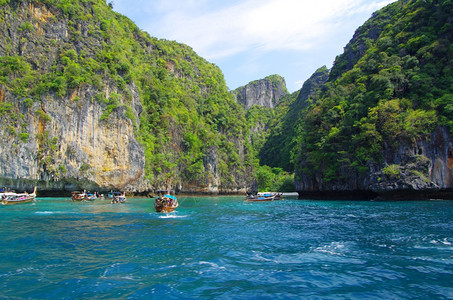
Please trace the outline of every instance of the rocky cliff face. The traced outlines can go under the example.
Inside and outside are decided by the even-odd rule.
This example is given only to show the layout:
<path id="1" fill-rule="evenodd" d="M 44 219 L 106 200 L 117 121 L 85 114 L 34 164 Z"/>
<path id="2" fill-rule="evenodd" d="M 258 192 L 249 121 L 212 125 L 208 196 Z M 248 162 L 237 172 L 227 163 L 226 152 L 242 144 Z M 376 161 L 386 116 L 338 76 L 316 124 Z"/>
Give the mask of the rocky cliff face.
<path id="1" fill-rule="evenodd" d="M 324 65 L 316 71 L 303 85 L 301 90 L 290 95 L 282 98 L 274 110 L 271 118 L 272 122 L 268 122 L 269 129 L 264 143 L 259 152 L 260 163 L 273 167 L 278 167 L 282 168 L 286 171 L 290 172 L 294 172 L 294 165 L 291 159 L 292 153 L 296 145 L 296 137 L 299 133 L 299 129 L 297 125 L 300 116 L 303 110 L 309 106 L 319 93 L 321 88 L 328 78 L 329 70 Z"/>
<path id="2" fill-rule="evenodd" d="M 381 164 L 370 164 L 370 172 L 366 174 L 350 173 L 344 168 L 342 175 L 343 180 L 325 182 L 319 173 L 312 176 L 303 175 L 296 179 L 296 187 L 301 197 L 314 197 L 351 198 L 372 198 L 381 197 L 387 199 L 407 199 L 446 198 L 453 198 L 453 139 L 446 127 L 438 127 L 433 134 L 408 146 L 402 146 L 396 151 L 385 151 L 385 161 Z"/>
<path id="3" fill-rule="evenodd" d="M 0 134 L 3 138 L 0 148 L 0 162 L 2 185 L 12 185 L 18 188 L 28 188 L 32 185 L 38 185 L 41 190 L 72 190 L 81 188 L 94 189 L 121 189 L 129 191 L 138 191 L 147 189 L 147 183 L 143 180 L 144 158 L 143 148 L 134 137 L 134 129 L 133 122 L 125 116 L 125 110 L 120 108 L 111 113 L 107 120 L 100 119 L 105 109 L 100 105 L 91 101 L 95 97 L 88 89 L 79 94 L 75 93 L 79 100 L 61 99 L 55 99 L 52 95 L 48 95 L 28 108 L 21 102 L 17 103 L 19 114 L 23 115 L 24 123 L 17 126 L 9 126 L 0 130 Z M 12 124 L 10 115 L 5 115 L 1 117 L 3 124 Z M 23 140 L 14 131 L 26 132 L 27 139 Z M 4 103 L 11 101 L 11 96 L 7 94 L 4 99 Z"/>
<path id="4" fill-rule="evenodd" d="M 257 105 L 269 108 L 274 108 L 275 106 L 282 97 L 288 94 L 284 78 L 277 75 L 272 75 L 260 80 L 255 81 L 251 82 L 245 86 L 237 89 L 233 91 L 238 103 L 239 103 L 245 107 L 245 109 L 248 109 L 254 105 Z"/>
<path id="5" fill-rule="evenodd" d="M 134 123 L 126 114 L 125 102 L 121 97 L 116 108 L 103 120 L 106 105 L 98 102 L 95 97 L 100 92 L 107 98 L 119 90 L 115 84 L 107 82 L 101 92 L 89 84 L 79 88 L 69 89 L 62 98 L 54 92 L 47 92 L 40 95 L 28 95 L 17 90 L 14 81 L 18 83 L 22 74 L 12 69 L 8 75 L 13 85 L 0 85 L 0 103 L 3 109 L 0 117 L 2 124 L 8 124 L 0 129 L 0 184 L 23 189 L 38 185 L 40 190 L 70 190 L 82 188 L 93 189 L 106 189 L 117 188 L 130 191 L 144 190 L 149 186 L 144 179 L 144 150 L 134 137 Z M 45 5 L 20 2 L 15 10 L 4 14 L 0 27 L 2 38 L 2 46 L 0 50 L 3 66 L 7 64 L 6 56 L 13 57 L 17 60 L 11 64 L 11 69 L 21 64 L 32 69 L 33 74 L 38 77 L 50 69 L 59 58 L 60 53 L 59 48 L 70 41 L 71 36 L 68 32 L 68 18 L 53 14 Z M 133 84 L 128 84 L 131 97 L 128 106 L 137 121 L 142 108 L 137 90 Z M 25 82 L 24 89 L 40 82 Z M 99 44 L 98 40 L 92 47 Z"/>

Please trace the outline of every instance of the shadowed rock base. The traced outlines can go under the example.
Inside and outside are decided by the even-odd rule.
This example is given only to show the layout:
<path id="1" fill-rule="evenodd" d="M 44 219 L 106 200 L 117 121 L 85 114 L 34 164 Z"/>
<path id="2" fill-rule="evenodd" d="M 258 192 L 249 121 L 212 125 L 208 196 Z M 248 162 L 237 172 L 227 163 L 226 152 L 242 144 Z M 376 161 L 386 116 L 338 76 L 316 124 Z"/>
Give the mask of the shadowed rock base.
<path id="1" fill-rule="evenodd" d="M 359 191 L 351 191 L 329 192 L 325 191 L 321 192 L 298 192 L 300 199 L 327 200 L 372 200 L 379 201 L 408 200 L 406 201 L 415 200 L 433 200 L 437 199 L 442 200 L 453 200 L 453 189 L 433 189 L 431 190 L 403 190 L 387 192 Z"/>

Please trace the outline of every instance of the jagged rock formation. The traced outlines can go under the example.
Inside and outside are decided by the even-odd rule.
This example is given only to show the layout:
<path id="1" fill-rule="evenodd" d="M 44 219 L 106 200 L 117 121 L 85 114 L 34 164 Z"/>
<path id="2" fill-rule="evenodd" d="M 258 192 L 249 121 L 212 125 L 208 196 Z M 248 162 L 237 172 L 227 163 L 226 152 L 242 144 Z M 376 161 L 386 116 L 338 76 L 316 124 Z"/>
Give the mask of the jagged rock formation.
<path id="1" fill-rule="evenodd" d="M 272 75 L 263 79 L 254 81 L 242 87 L 237 88 L 236 90 L 232 91 L 236 98 L 238 103 L 245 107 L 245 109 L 250 109 L 254 105 L 270 108 L 274 108 L 282 97 L 288 94 L 285 81 L 281 76 L 277 75 Z"/>
<path id="2" fill-rule="evenodd" d="M 194 53 L 190 47 L 174 42 L 155 39 L 140 30 L 128 19 L 112 11 L 103 0 L 75 1 L 29 1 L 2 2 L 0 6 L 0 118 L 3 126 L 0 130 L 0 183 L 21 190 L 38 184 L 38 191 L 57 192 L 79 189 L 103 190 L 116 189 L 139 192 L 170 187 L 180 192 L 227 193 L 243 193 L 253 183 L 252 158 L 244 112 L 229 93 L 220 70 Z"/>
<path id="3" fill-rule="evenodd" d="M 49 95 L 39 103 L 34 103 L 29 109 L 21 102 L 16 102 L 18 106 L 22 108 L 23 121 L 28 123 L 23 130 L 29 136 L 25 143 L 10 133 L 11 127 L 0 129 L 1 136 L 9 138 L 7 143 L 3 143 L 0 152 L 0 162 L 3 180 L 2 185 L 11 185 L 11 179 L 17 179 L 14 185 L 21 189 L 23 185 L 39 184 L 42 190 L 71 190 L 82 186 L 88 189 L 104 189 L 117 188 L 132 191 L 146 190 L 149 185 L 143 180 L 144 158 L 143 148 L 134 137 L 134 127 L 132 121 L 125 116 L 125 111 L 120 109 L 110 114 L 108 120 L 100 120 L 103 113 L 103 107 L 97 103 L 91 103 L 94 96 L 89 90 L 79 95 L 79 101 L 56 99 Z M 7 93 L 4 101 L 8 101 L 11 95 Z M 2 116 L 2 121 L 8 121 L 8 117 Z M 140 109 L 141 105 L 137 103 L 136 107 Z"/>
<path id="4" fill-rule="evenodd" d="M 269 125 L 275 117 L 275 109 L 285 98 L 289 96 L 284 78 L 278 75 L 272 75 L 263 79 L 254 81 L 231 92 L 234 96 L 237 102 L 241 104 L 247 111 L 246 114 L 246 118 L 250 128 L 250 134 L 249 138 L 253 148 L 254 156 L 257 156 L 264 144 L 269 133 Z"/>

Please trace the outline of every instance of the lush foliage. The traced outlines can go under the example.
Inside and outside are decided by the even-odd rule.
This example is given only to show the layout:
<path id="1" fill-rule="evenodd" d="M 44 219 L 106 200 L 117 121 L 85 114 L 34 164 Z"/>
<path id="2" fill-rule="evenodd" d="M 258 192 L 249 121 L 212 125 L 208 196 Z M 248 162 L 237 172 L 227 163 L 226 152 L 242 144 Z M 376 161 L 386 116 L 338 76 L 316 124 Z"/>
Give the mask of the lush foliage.
<path id="1" fill-rule="evenodd" d="M 251 129 L 251 133 L 250 137 L 255 159 L 254 164 L 256 177 L 259 191 L 280 191 L 291 192 L 295 190 L 294 181 L 294 175 L 283 171 L 279 164 L 285 165 L 289 164 L 289 158 L 286 162 L 284 156 L 286 154 L 285 150 L 289 148 L 289 145 L 283 144 L 274 145 L 269 142 L 270 138 L 275 137 L 277 125 L 281 123 L 282 118 L 288 115 L 290 106 L 297 97 L 298 93 L 288 94 L 285 81 L 281 76 L 276 75 L 272 75 L 263 79 L 251 82 L 245 86 L 233 91 L 237 96 L 239 102 L 248 106 L 256 101 L 261 102 L 253 105 L 247 109 L 246 116 L 247 121 Z M 275 108 L 266 107 L 267 103 L 261 103 L 263 99 L 259 99 L 253 98 L 258 94 L 262 95 L 265 92 L 269 98 L 272 94 L 274 98 L 272 104 Z M 280 136 L 284 139 L 290 135 L 285 134 Z M 251 96 L 253 99 L 243 99 Z M 249 94 L 245 98 L 244 94 Z"/>
<path id="2" fill-rule="evenodd" d="M 295 192 L 294 179 L 294 175 L 284 171 L 280 168 L 276 167 L 272 168 L 268 166 L 260 166 L 256 172 L 256 174 L 258 185 L 258 190 L 261 192 L 270 192 L 268 191 L 277 192 Z"/>
<path id="3" fill-rule="evenodd" d="M 304 174 L 320 174 L 325 182 L 341 179 L 344 174 L 367 172 L 370 164 L 384 162 L 383 152 L 388 151 L 395 151 L 402 145 L 408 145 L 429 135 L 436 125 L 447 125 L 453 133 L 453 42 L 453 30 L 451 19 L 453 12 L 453 1 L 443 1 L 398 1 L 379 11 L 357 31 L 353 39 L 345 49 L 345 53 L 337 57 L 328 81 L 323 87 L 321 93 L 305 111 L 299 121 L 297 137 L 299 141 L 297 158 L 300 163 L 300 172 Z"/>
<path id="4" fill-rule="evenodd" d="M 328 69 L 324 66 L 316 71 L 304 84 L 300 92 L 296 92 L 282 99 L 274 111 L 273 118 L 269 120 L 268 126 L 270 129 L 264 144 L 259 150 L 260 163 L 274 167 L 280 167 L 289 172 L 293 172 L 295 163 L 295 148 L 298 142 L 298 135 L 303 129 L 298 126 L 298 119 L 301 118 L 303 110 L 311 104 L 313 99 L 320 93 L 320 87 L 324 84 L 327 79 L 328 73 Z"/>
<path id="5" fill-rule="evenodd" d="M 227 88 L 222 74 L 218 67 L 199 57 L 190 47 L 170 41 L 153 38 L 141 30 L 127 18 L 114 12 L 103 0 L 44 0 L 14 1 L 1 1 L 0 12 L 0 25 L 4 32 L 11 31 L 22 42 L 17 46 L 10 37 L 5 36 L 0 51 L 0 85 L 28 107 L 48 96 L 71 101 L 96 101 L 105 109 L 100 121 L 107 121 L 112 112 L 123 111 L 125 116 L 134 124 L 136 136 L 145 148 L 145 174 L 156 187 L 176 181 L 207 183 L 210 179 L 204 165 L 208 153 L 214 152 L 219 162 L 219 174 L 225 186 L 233 186 L 239 178 L 248 178 L 253 161 L 251 146 L 248 140 L 249 131 L 244 111 L 234 100 Z M 44 30 L 59 22 L 66 24 L 68 29 L 67 37 L 63 31 L 59 39 L 43 34 Z M 133 93 L 136 89 L 144 109 L 137 120 L 133 108 Z M 78 92 L 84 89 L 95 90 L 93 99 L 81 99 Z M 38 6 L 43 13 L 38 17 L 26 12 L 28 7 Z M 1 111 L 10 111 L 11 107 L 2 104 Z M 38 45 L 35 51 L 28 51 L 30 45 Z M 5 20 L 12 16 L 15 22 L 10 24 Z M 25 142 L 27 137 L 24 131 L 20 138 Z"/>
<path id="6" fill-rule="evenodd" d="M 257 105 L 253 105 L 246 113 L 246 118 L 249 125 L 251 129 L 251 140 L 253 148 L 254 153 L 254 157 L 258 157 L 258 153 L 259 153 L 267 139 L 268 135 L 268 125 L 271 120 L 275 118 L 275 112 L 273 109 Z"/>

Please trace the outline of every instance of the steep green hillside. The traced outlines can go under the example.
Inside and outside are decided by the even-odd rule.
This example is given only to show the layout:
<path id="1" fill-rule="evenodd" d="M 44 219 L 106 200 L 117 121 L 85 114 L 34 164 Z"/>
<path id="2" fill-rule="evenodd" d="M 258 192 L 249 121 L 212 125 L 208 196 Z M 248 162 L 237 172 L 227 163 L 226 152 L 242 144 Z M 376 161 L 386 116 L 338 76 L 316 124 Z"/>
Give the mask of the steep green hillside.
<path id="1" fill-rule="evenodd" d="M 4 119 L 10 126 L 3 139 L 9 140 L 13 139 L 19 148 L 25 149 L 28 144 L 35 146 L 30 155 L 36 159 L 40 171 L 59 181 L 67 181 L 76 176 L 87 177 L 78 170 L 72 174 L 66 171 L 69 159 L 68 152 L 58 153 L 69 142 L 58 137 L 58 121 L 48 116 L 53 114 L 57 120 L 63 112 L 48 111 L 45 107 L 56 105 L 78 108 L 88 105 L 89 110 L 100 107 L 102 115 L 92 122 L 106 132 L 113 126 L 108 124 L 115 117 L 123 118 L 133 126 L 135 137 L 144 150 L 145 167 L 135 175 L 149 181 L 152 188 L 159 188 L 171 185 L 187 191 L 232 191 L 244 188 L 252 178 L 252 156 L 244 110 L 237 104 L 227 89 L 223 76 L 219 68 L 200 57 L 188 46 L 169 41 L 152 38 L 127 18 L 115 12 L 102 0 L 74 0 L 13 1 L 1 0 L 0 5 L 0 27 L 2 34 L 0 46 L 0 110 Z M 85 158 L 84 153 L 92 157 L 79 142 L 75 141 L 80 152 L 80 157 L 72 158 L 73 164 L 84 168 L 87 174 L 102 173 L 101 169 L 121 171 L 116 164 L 118 156 L 112 158 L 110 167 L 95 165 L 94 160 Z M 29 130 L 29 115 L 34 117 L 40 113 L 41 137 Z M 109 145 L 105 150 L 104 156 L 109 157 L 113 151 Z M 86 178 L 102 186 L 98 179 Z M 15 175 L 2 173 L 0 177 L 9 177 Z M 43 138 L 47 141 L 33 142 Z M 85 139 L 81 134 L 78 139 Z"/>
<path id="2" fill-rule="evenodd" d="M 453 133 L 453 1 L 411 1 L 396 2 L 375 13 L 372 18 L 359 28 L 343 54 L 337 57 L 329 77 L 320 94 L 305 111 L 298 126 L 303 129 L 298 134 L 299 144 L 296 180 L 300 191 L 337 190 L 424 189 L 447 187 L 452 184 L 448 136 L 438 133 L 432 136 L 437 126 L 447 126 Z M 406 181 L 398 183 L 404 176 Z"/>
<path id="3" fill-rule="evenodd" d="M 289 172 L 294 172 L 294 153 L 297 143 L 299 133 L 304 129 L 296 126 L 300 117 L 302 116 L 303 109 L 307 108 L 318 95 L 320 91 L 320 87 L 326 82 L 329 72 L 327 67 L 323 66 L 316 71 L 303 85 L 301 90 L 290 95 L 282 100 L 276 108 L 273 117 L 269 123 L 270 132 L 263 146 L 260 148 L 259 157 L 261 164 L 267 165 L 273 167 L 280 167 Z"/>

